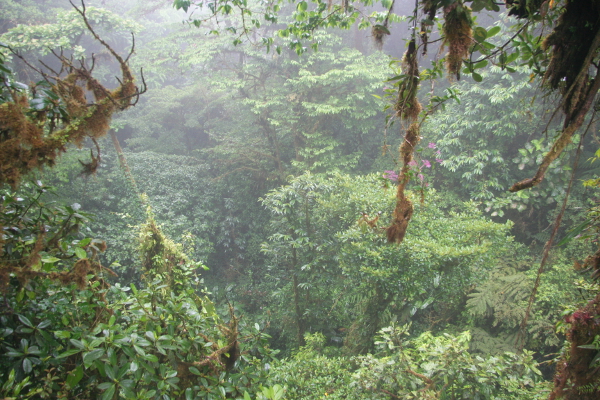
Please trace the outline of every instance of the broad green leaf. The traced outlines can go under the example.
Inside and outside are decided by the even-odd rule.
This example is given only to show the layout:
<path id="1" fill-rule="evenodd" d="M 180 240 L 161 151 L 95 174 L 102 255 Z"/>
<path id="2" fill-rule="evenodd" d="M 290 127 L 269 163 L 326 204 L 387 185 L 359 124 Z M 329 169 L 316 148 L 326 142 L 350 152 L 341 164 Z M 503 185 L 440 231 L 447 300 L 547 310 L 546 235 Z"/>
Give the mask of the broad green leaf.
<path id="1" fill-rule="evenodd" d="M 22 323 L 27 326 L 31 328 L 33 328 L 34 327 L 30 320 L 26 317 L 22 315 L 21 316 L 19 313 L 18 318 L 21 322 Z"/>
<path id="2" fill-rule="evenodd" d="M 23 371 L 27 374 L 28 374 L 32 372 L 32 361 L 29 359 L 31 358 L 24 358 L 22 362 Z"/>
<path id="3" fill-rule="evenodd" d="M 487 38 L 493 37 L 501 31 L 501 29 L 499 26 L 495 26 L 491 28 L 487 31 Z"/>
<path id="4" fill-rule="evenodd" d="M 67 376 L 66 382 L 67 384 L 70 388 L 74 388 L 79 382 L 83 377 L 83 369 L 80 365 L 78 367 L 71 371 Z"/>
<path id="5" fill-rule="evenodd" d="M 484 42 L 487 37 L 488 37 L 487 32 L 485 29 L 485 28 L 478 26 L 473 31 L 473 37 L 476 41 L 481 43 Z"/>
<path id="6" fill-rule="evenodd" d="M 195 367 L 192 366 L 187 369 L 193 374 L 196 375 L 202 375 L 199 370 Z"/>
<path id="7" fill-rule="evenodd" d="M 79 349 L 70 349 L 58 355 L 56 358 L 59 359 L 68 357 L 72 355 L 80 353 L 83 350 Z"/>
<path id="8" fill-rule="evenodd" d="M 83 259 L 87 258 L 87 254 L 85 250 L 83 248 L 77 247 L 74 250 L 76 255 L 79 259 Z"/>
<path id="9" fill-rule="evenodd" d="M 487 66 L 488 64 L 488 60 L 486 59 L 483 60 L 478 62 L 474 65 L 475 70 L 476 69 L 483 68 Z"/>
<path id="10" fill-rule="evenodd" d="M 111 383 L 110 385 L 102 395 L 101 398 L 101 400 L 110 400 L 112 399 L 115 392 L 115 384 Z"/>
<path id="11" fill-rule="evenodd" d="M 111 387 L 114 384 L 111 382 L 105 382 L 98 385 L 97 388 L 101 390 L 105 390 Z"/>
<path id="12" fill-rule="evenodd" d="M 84 354 L 83 357 L 84 367 L 88 368 L 91 366 L 94 361 L 100 358 L 104 355 L 104 349 L 95 349 L 91 351 Z"/>

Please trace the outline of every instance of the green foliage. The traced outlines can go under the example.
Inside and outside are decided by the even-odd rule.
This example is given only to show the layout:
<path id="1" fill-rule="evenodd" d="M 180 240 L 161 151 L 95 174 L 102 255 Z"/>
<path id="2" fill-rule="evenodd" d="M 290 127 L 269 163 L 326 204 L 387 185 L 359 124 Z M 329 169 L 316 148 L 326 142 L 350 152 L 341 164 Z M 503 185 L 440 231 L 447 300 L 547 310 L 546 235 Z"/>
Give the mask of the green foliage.
<path id="1" fill-rule="evenodd" d="M 529 299 L 537 273 L 535 261 L 517 256 L 505 257 L 498 261 L 498 265 L 490 274 L 487 280 L 476 286 L 473 292 L 468 295 L 467 310 L 477 328 L 473 329 L 473 339 L 470 349 L 487 354 L 508 351 L 517 351 L 519 345 L 517 338 L 520 327 L 525 315 Z M 571 284 L 577 279 L 577 274 L 568 260 L 560 251 L 556 251 L 550 261 L 549 266 L 544 273 L 527 325 L 525 347 L 545 354 L 556 350 L 562 343 L 562 336 L 555 331 L 555 324 L 560 321 L 564 305 L 576 302 L 579 296 Z"/>
<path id="2" fill-rule="evenodd" d="M 296 351 L 292 357 L 276 362 L 271 368 L 269 375 L 269 382 L 277 382 L 286 386 L 286 399 L 292 400 L 297 399 L 315 400 L 330 399 L 354 399 L 356 390 L 352 385 L 352 373 L 355 367 L 348 358 L 331 356 L 324 353 L 326 339 L 322 333 L 306 334 L 305 340 L 307 344 Z"/>
<path id="3" fill-rule="evenodd" d="M 299 399 L 397 399 L 436 399 L 457 398 L 517 400 L 524 399 L 544 399 L 549 391 L 541 380 L 540 373 L 531 353 L 526 351 L 520 355 L 506 352 L 499 355 L 482 357 L 468 352 L 470 338 L 469 331 L 454 336 L 447 334 L 436 336 L 428 331 L 413 339 L 406 339 L 408 325 L 401 328 L 393 325 L 380 331 L 376 342 L 378 353 L 353 358 L 323 355 L 324 338 L 321 334 L 307 335 L 307 345 L 301 348 L 290 358 L 279 361 L 273 365 L 269 379 L 273 382 L 284 382 L 287 388 L 286 397 L 291 400 Z"/>
<path id="4" fill-rule="evenodd" d="M 263 390 L 259 384 L 265 380 L 266 372 L 263 364 L 272 358 L 266 344 L 266 337 L 257 326 L 244 328 L 230 307 L 229 321 L 219 315 L 214 304 L 207 297 L 196 290 L 198 283 L 189 272 L 190 265 L 180 265 L 179 261 L 189 259 L 161 234 L 159 243 L 163 251 L 154 253 L 173 262 L 167 282 L 160 273 L 151 274 L 144 289 L 108 284 L 101 274 L 105 270 L 101 267 L 81 270 L 78 265 L 93 263 L 95 254 L 104 247 L 90 238 L 80 239 L 73 226 L 84 229 L 85 218 L 77 205 L 66 207 L 47 205 L 38 200 L 46 188 L 38 185 L 29 196 L 22 198 L 12 194 L 3 194 L 2 224 L 6 233 L 3 238 L 1 281 L 7 312 L 0 317 L 2 327 L 0 343 L 0 379 L 5 382 L 1 394 L 7 396 L 51 398 L 81 396 L 108 399 L 118 396 L 125 398 L 173 398 L 220 399 L 227 395 L 241 397 L 246 391 L 254 396 Z M 39 223 L 46 227 L 50 238 L 46 243 L 40 240 Z M 17 262 L 22 259 L 37 260 L 16 270 Z M 169 284 L 174 289 L 164 291 Z M 164 260 L 154 259 L 155 264 Z"/>
<path id="5" fill-rule="evenodd" d="M 364 351 L 376 331 L 391 320 L 421 319 L 422 323 L 439 318 L 450 319 L 462 306 L 462 297 L 472 284 L 484 278 L 496 258 L 513 247 L 507 234 L 510 224 L 497 224 L 483 218 L 473 203 L 461 203 L 450 200 L 433 191 L 428 193 L 424 204 L 416 206 L 411 234 L 402 246 L 388 246 L 384 230 L 393 206 L 394 194 L 382 187 L 382 179 L 376 176 L 352 176 L 337 174 L 328 177 L 306 174 L 292 180 L 290 184 L 268 194 L 263 201 L 272 214 L 272 234 L 263 246 L 272 266 L 266 274 L 271 282 L 262 285 L 265 291 L 272 292 L 277 311 L 282 314 L 278 319 L 291 322 L 286 329 L 303 333 L 308 326 L 340 340 L 339 334 L 332 333 L 340 326 L 349 331 L 345 342 L 355 351 Z M 379 216 L 378 211 L 382 212 L 371 227 L 362 221 Z"/>
<path id="6" fill-rule="evenodd" d="M 82 35 L 89 34 L 87 27 L 76 10 L 60 11 L 53 24 L 27 25 L 19 25 L 1 36 L 0 41 L 16 51 L 25 53 L 29 56 L 34 54 L 41 55 L 49 54 L 54 49 L 64 48 L 73 50 L 73 58 L 81 58 L 85 52 L 85 48 L 78 43 Z M 107 10 L 94 7 L 86 7 L 86 14 L 89 21 L 95 26 L 100 27 L 99 31 L 102 35 L 118 33 L 122 35 L 139 31 L 140 26 L 131 20 L 127 20 Z"/>
<path id="7" fill-rule="evenodd" d="M 0 18 L 0 35 L 9 29 L 19 24 L 31 24 L 33 23 L 40 24 L 49 22 L 49 16 L 54 14 L 52 11 L 64 5 L 57 5 L 55 1 L 47 0 L 40 1 L 28 0 L 0 0 L 0 8 L 3 12 Z"/>
<path id="8" fill-rule="evenodd" d="M 312 32 L 317 29 L 337 27 L 348 29 L 358 20 L 368 25 L 370 19 L 377 21 L 383 20 L 383 13 L 373 13 L 372 17 L 361 13 L 348 3 L 344 5 L 334 5 L 319 1 L 309 9 L 308 2 L 303 1 L 287 6 L 283 2 L 263 3 L 255 4 L 237 0 L 220 3 L 214 3 L 206 4 L 200 1 L 176 0 L 172 2 L 176 9 L 181 9 L 185 11 L 192 10 L 203 17 L 197 18 L 193 12 L 188 21 L 197 27 L 204 27 L 208 34 L 218 35 L 223 31 L 233 35 L 232 44 L 237 46 L 246 41 L 255 41 L 265 46 L 270 50 L 277 38 L 287 39 L 287 47 L 299 55 L 307 50 L 304 42 L 312 36 Z M 266 33 L 262 25 L 277 24 L 280 18 L 289 24 L 276 31 L 274 38 Z M 225 19 L 229 20 L 229 26 L 224 30 L 219 29 L 219 23 Z M 309 45 L 313 50 L 318 49 L 320 42 L 315 40 Z M 293 15 L 288 18 L 283 18 L 279 15 L 282 10 Z M 282 44 L 276 43 L 275 50 L 279 55 L 282 51 Z M 254 39 L 247 34 L 254 33 Z M 393 21 L 399 20 L 394 16 Z"/>
<path id="9" fill-rule="evenodd" d="M 470 294 L 467 303 L 468 312 L 472 315 L 481 318 L 492 321 L 492 327 L 502 325 L 514 328 L 519 326 L 524 317 L 525 309 L 521 307 L 516 307 L 517 304 L 521 304 L 528 299 L 531 290 L 532 282 L 527 279 L 525 271 L 529 267 L 530 261 L 523 260 L 512 262 L 508 261 L 504 263 L 491 272 L 487 280 L 476 288 L 474 292 Z"/>
<path id="10" fill-rule="evenodd" d="M 133 187 L 120 166 L 115 152 L 103 146 L 103 165 L 93 179 L 83 179 L 79 176 L 80 160 L 89 156 L 89 151 L 72 149 L 59 160 L 57 167 L 45 173 L 44 177 L 60 188 L 60 201 L 68 203 L 77 200 L 84 207 L 97 215 L 90 226 L 96 235 L 107 242 L 108 248 L 102 259 L 108 265 L 115 263 L 121 264 L 116 269 L 123 273 L 137 275 L 134 267 L 139 264 L 137 234 L 135 227 L 143 224 L 145 220 L 145 207 L 136 190 L 146 193 L 157 222 L 167 235 L 186 245 L 186 251 L 192 258 L 206 261 L 215 250 L 212 233 L 217 229 L 217 202 L 222 201 L 214 189 L 208 186 L 208 166 L 195 158 L 172 155 L 157 154 L 152 152 L 126 153 L 137 188 Z"/>
<path id="11" fill-rule="evenodd" d="M 545 128 L 545 122 L 536 116 L 552 112 L 552 105 L 535 99 L 535 94 L 526 71 L 521 70 L 519 75 L 508 73 L 495 66 L 481 73 L 486 77 L 485 83 L 478 85 L 463 82 L 456 85 L 461 94 L 461 102 L 447 105 L 446 109 L 430 117 L 423 130 L 430 141 L 435 143 L 438 148 L 442 169 L 450 172 L 444 172 L 440 178 L 443 185 L 451 185 L 458 181 L 468 192 L 469 198 L 482 202 L 488 213 L 502 216 L 507 209 L 524 210 L 542 207 L 555 201 L 564 191 L 568 177 L 564 172 L 569 170 L 566 156 L 555 162 L 547 173 L 546 184 L 518 194 L 506 194 L 508 187 L 525 176 L 522 171 L 527 173 L 538 164 L 549 149 L 551 143 L 542 138 L 534 139 L 536 133 Z"/>
<path id="12" fill-rule="evenodd" d="M 120 122 L 133 137 L 126 142 L 134 151 L 147 150 L 200 156 L 213 162 L 223 176 L 239 171 L 251 173 L 258 182 L 273 181 L 282 183 L 289 174 L 298 174 L 308 170 L 319 172 L 334 170 L 348 171 L 357 167 L 368 168 L 379 151 L 382 124 L 381 101 L 371 95 L 380 91 L 387 69 L 387 63 L 379 53 L 368 56 L 343 46 L 341 36 L 322 33 L 323 51 L 301 58 L 285 53 L 276 57 L 250 47 L 233 47 L 221 38 L 200 41 L 197 33 L 178 30 L 167 43 L 177 40 L 185 44 L 185 51 L 171 56 L 172 48 L 161 42 L 155 44 L 159 53 L 152 56 L 161 59 L 144 68 L 147 74 L 163 71 L 162 60 L 179 60 L 168 69 L 178 68 L 195 76 L 195 80 L 181 80 L 175 85 L 149 91 L 136 109 L 124 115 Z"/>
<path id="13" fill-rule="evenodd" d="M 392 326 L 381 330 L 378 344 L 381 351 L 379 356 L 367 355 L 360 358 L 360 369 L 353 375 L 360 390 L 371 399 L 386 399 L 392 398 L 413 399 L 466 398 L 479 399 L 541 399 L 548 395 L 543 384 L 539 384 L 541 374 L 530 352 L 525 351 L 520 355 L 509 353 L 485 358 L 471 355 L 468 351 L 470 336 L 468 331 L 455 336 L 448 334 L 437 336 L 427 332 L 412 340 L 403 339 L 407 327 L 400 328 Z"/>
<path id="14" fill-rule="evenodd" d="M 15 369 L 20 380 L 27 376 L 32 384 L 26 387 L 30 391 L 42 391 L 49 397 L 82 395 L 110 399 L 116 393 L 123 398 L 177 398 L 184 395 L 189 398 L 205 399 L 222 398 L 221 392 L 240 397 L 244 391 L 254 392 L 253 387 L 266 376 L 261 362 L 256 356 L 269 358 L 261 332 L 251 329 L 245 340 L 237 342 L 241 349 L 233 349 L 228 328 L 216 313 L 213 302 L 190 291 L 167 297 L 157 296 L 163 284 L 157 280 L 144 289 L 128 288 L 116 285 L 108 289 L 93 287 L 86 291 L 78 292 L 69 287 L 61 287 L 37 281 L 29 297 L 10 303 L 16 313 L 2 318 L 4 329 L 2 345 L 4 352 L 2 369 L 6 374 Z M 105 292 L 107 301 L 97 295 Z M 235 361 L 241 351 L 246 353 Z M 38 316 L 43 309 L 43 317 Z"/>
<path id="15" fill-rule="evenodd" d="M 29 183 L 25 183 L 19 192 L 14 192 L 5 188 L 0 189 L 0 226 L 3 232 L 0 242 L 0 292 L 6 294 L 9 290 L 11 278 L 18 279 L 24 286 L 31 278 L 42 277 L 67 283 L 74 282 L 80 287 L 85 287 L 87 283 L 86 274 L 102 275 L 104 270 L 96 261 L 97 255 L 104 250 L 106 245 L 103 241 L 88 236 L 83 226 L 90 220 L 90 214 L 82 211 L 80 204 L 74 203 L 69 206 L 63 206 L 47 199 L 52 189 L 39 181 Z M 25 293 L 20 291 L 19 297 L 23 297 Z"/>

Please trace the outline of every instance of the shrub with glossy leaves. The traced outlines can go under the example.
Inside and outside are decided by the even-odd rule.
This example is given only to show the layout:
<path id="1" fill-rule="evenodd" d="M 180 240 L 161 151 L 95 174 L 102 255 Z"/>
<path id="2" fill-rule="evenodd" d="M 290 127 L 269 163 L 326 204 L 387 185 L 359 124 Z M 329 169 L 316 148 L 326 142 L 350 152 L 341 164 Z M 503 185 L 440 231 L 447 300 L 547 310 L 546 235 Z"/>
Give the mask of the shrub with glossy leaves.
<path id="1" fill-rule="evenodd" d="M 40 201 L 34 194 L 43 190 L 39 188 L 31 196 L 4 194 L 2 223 L 5 233 L 1 257 L 5 278 L 2 289 L 6 304 L 5 311 L 0 317 L 0 380 L 7 382 L 0 390 L 0 396 L 26 398 L 35 395 L 42 398 L 73 397 L 108 399 L 117 398 L 153 398 L 220 399 L 226 397 L 260 396 L 267 372 L 264 363 L 271 360 L 271 353 L 266 344 L 266 337 L 257 325 L 246 327 L 229 306 L 228 317 L 221 317 L 215 306 L 198 287 L 202 281 L 193 279 L 195 263 L 176 265 L 183 273 L 173 273 L 172 281 L 148 280 L 145 288 L 111 286 L 102 274 L 103 268 L 83 270 L 77 265 L 96 263 L 97 243 L 80 235 L 72 226 L 75 221 L 81 231 L 86 219 L 72 207 L 50 206 Z M 21 267 L 27 274 L 9 266 L 22 259 L 40 260 Z M 36 226 L 46 227 L 49 239 L 40 234 Z M 169 284 L 178 290 L 162 290 Z M 266 392 L 277 391 L 273 388 L 266 388 Z M 161 274 L 147 274 L 156 278 Z"/>

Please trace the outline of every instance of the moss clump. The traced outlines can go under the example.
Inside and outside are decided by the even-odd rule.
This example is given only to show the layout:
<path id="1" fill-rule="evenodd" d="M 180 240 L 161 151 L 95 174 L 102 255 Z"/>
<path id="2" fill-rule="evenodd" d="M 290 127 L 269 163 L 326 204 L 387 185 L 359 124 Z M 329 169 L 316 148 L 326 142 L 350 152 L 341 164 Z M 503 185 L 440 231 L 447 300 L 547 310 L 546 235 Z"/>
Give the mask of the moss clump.
<path id="1" fill-rule="evenodd" d="M 556 26 L 551 34 L 544 40 L 543 45 L 545 50 L 551 49 L 551 56 L 549 64 L 544 76 L 544 82 L 552 89 L 559 89 L 564 96 L 563 108 L 568 117 L 573 114 L 586 95 L 586 90 L 590 84 L 589 73 L 591 63 L 598 48 L 598 41 L 593 39 L 600 33 L 600 3 L 594 0 L 566 1 L 565 10 L 561 15 Z"/>
<path id="2" fill-rule="evenodd" d="M 455 76 L 459 79 L 460 70 L 462 66 L 462 60 L 468 56 L 470 47 L 472 43 L 472 22 L 470 9 L 459 0 L 444 8 L 444 12 L 445 20 L 443 28 L 444 36 L 444 45 L 448 47 L 448 52 L 446 56 L 446 65 L 448 73 Z"/>
<path id="3" fill-rule="evenodd" d="M 398 90 L 398 97 L 395 105 L 395 109 L 398 115 L 403 119 L 412 121 L 416 119 L 421 111 L 422 107 L 417 98 L 417 94 L 420 80 L 418 66 L 415 40 L 413 39 L 409 44 L 408 48 L 403 57 L 402 64 L 402 71 L 407 77 L 401 83 Z"/>
<path id="4" fill-rule="evenodd" d="M 23 176 L 34 169 L 54 165 L 56 157 L 65 149 L 65 144 L 72 143 L 81 147 L 86 138 L 97 139 L 105 135 L 108 131 L 112 115 L 133 105 L 139 93 L 127 61 L 117 54 L 109 45 L 96 35 L 89 23 L 84 10 L 76 9 L 81 15 L 91 34 L 104 46 L 120 65 L 121 75 L 117 89 L 110 91 L 91 75 L 93 67 L 87 67 L 83 61 L 76 66 L 71 59 L 57 55 L 67 76 L 52 77 L 32 67 L 50 83 L 53 91 L 59 98 L 54 106 L 63 107 L 66 112 L 61 121 L 54 120 L 50 121 L 46 120 L 46 111 L 31 109 L 28 103 L 28 97 L 14 89 L 9 89 L 13 100 L 0 104 L 0 185 L 7 184 L 16 187 Z M 87 99 L 86 90 L 92 93 L 94 99 Z"/>
<path id="5" fill-rule="evenodd" d="M 569 400 L 594 400 L 600 398 L 600 369 L 593 362 L 597 353 L 594 349 L 589 347 L 600 333 L 600 294 L 585 306 L 565 318 L 565 322 L 571 325 L 567 333 L 567 340 L 571 343 L 567 354 L 558 363 L 554 380 L 555 387 L 548 400 L 562 399 Z"/>
<path id="6" fill-rule="evenodd" d="M 410 164 L 413 159 L 413 153 L 420 139 L 419 133 L 420 133 L 418 122 L 413 122 L 406 131 L 403 142 L 400 146 L 399 151 L 403 165 L 398 178 L 399 184 L 397 188 L 396 201 L 396 206 L 392 215 L 392 221 L 390 225 L 386 230 L 388 242 L 400 244 L 403 240 L 409 223 L 413 213 L 413 205 L 405 192 L 406 186 L 410 179 L 409 168 L 410 170 Z"/>
<path id="7" fill-rule="evenodd" d="M 163 291 L 163 295 L 172 292 L 179 295 L 183 289 L 190 286 L 190 280 L 195 280 L 195 272 L 192 268 L 193 263 L 183 251 L 181 245 L 174 242 L 164 235 L 162 231 L 156 222 L 150 208 L 148 208 L 146 223 L 141 226 L 139 239 L 140 241 L 140 254 L 142 262 L 143 278 L 148 281 L 159 279 L 166 285 Z"/>

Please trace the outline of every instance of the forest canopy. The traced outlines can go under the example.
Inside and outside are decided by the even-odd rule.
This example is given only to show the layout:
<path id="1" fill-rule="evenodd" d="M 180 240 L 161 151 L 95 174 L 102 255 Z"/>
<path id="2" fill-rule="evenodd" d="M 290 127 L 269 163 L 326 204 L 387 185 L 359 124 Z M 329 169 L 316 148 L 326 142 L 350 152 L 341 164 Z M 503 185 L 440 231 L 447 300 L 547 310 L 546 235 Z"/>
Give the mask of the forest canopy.
<path id="1" fill-rule="evenodd" d="M 428 399 L 457 398 L 522 399 L 596 399 L 600 393 L 600 310 L 597 187 L 597 105 L 600 34 L 600 6 L 593 0 L 542 1 L 440 0 L 371 2 L 214 0 L 61 2 L 49 11 L 48 2 L 0 0 L 0 74 L 2 85 L 0 96 L 0 292 L 5 307 L 0 316 L 0 395 L 7 398 L 320 399 Z"/>

